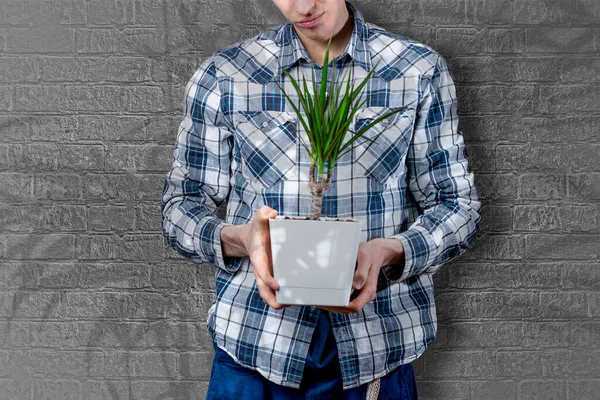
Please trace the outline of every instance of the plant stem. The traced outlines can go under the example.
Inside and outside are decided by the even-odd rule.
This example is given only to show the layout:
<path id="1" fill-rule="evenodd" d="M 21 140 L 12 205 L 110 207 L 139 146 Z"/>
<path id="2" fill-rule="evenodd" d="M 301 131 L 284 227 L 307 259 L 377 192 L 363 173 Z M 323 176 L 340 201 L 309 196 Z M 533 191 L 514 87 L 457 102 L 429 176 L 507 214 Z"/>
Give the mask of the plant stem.
<path id="1" fill-rule="evenodd" d="M 311 164 L 309 169 L 310 181 L 310 189 L 312 196 L 311 212 L 310 219 L 313 220 L 318 220 L 321 215 L 324 192 L 330 187 L 331 173 L 331 168 L 328 167 L 327 177 L 325 178 L 321 175 L 319 176 L 318 181 L 314 180 L 315 165 Z"/>

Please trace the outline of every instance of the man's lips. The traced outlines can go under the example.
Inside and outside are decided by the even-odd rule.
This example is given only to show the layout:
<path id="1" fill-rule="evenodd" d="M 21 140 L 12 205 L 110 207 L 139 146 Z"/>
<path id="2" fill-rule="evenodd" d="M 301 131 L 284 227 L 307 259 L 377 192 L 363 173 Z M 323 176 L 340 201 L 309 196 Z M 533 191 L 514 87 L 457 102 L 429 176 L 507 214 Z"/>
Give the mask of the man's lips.
<path id="1" fill-rule="evenodd" d="M 299 24 L 304 25 L 309 25 L 312 23 L 317 21 L 323 14 L 321 14 L 312 18 L 299 21 L 298 22 Z"/>

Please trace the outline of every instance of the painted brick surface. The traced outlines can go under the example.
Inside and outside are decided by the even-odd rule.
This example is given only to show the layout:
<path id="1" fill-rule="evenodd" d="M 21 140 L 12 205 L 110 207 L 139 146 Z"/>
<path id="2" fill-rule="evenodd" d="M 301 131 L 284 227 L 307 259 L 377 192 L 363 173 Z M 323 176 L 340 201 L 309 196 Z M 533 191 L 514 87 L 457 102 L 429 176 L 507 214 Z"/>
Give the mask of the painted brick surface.
<path id="1" fill-rule="evenodd" d="M 211 373 L 212 345 L 203 321 L 215 295 L 213 267 L 191 263 L 163 245 L 160 229 L 160 199 L 164 174 L 169 170 L 186 83 L 206 55 L 284 21 L 271 1 L 145 0 L 86 1 L 80 0 L 0 0 L 0 331 L 0 399 L 203 399 Z M 483 206 L 482 232 L 471 249 L 434 275 L 438 308 L 438 338 L 427 352 L 414 362 L 421 399 L 600 399 L 600 162 L 600 3 L 596 0 L 402 0 L 398 1 L 355 1 L 369 22 L 431 45 L 448 60 L 458 90 L 460 121 Z"/>

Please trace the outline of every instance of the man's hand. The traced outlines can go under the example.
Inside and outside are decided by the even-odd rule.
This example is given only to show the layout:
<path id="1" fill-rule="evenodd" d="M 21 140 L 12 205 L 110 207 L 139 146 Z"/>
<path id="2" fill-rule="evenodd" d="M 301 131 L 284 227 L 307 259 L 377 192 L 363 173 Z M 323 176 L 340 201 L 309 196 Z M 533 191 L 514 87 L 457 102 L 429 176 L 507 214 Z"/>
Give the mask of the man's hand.
<path id="1" fill-rule="evenodd" d="M 360 243 L 357 256 L 357 266 L 353 280 L 353 288 L 360 291 L 358 296 L 345 307 L 338 307 L 324 306 L 318 307 L 334 312 L 346 314 L 356 313 L 360 311 L 365 305 L 376 297 L 378 278 L 380 270 L 383 266 L 398 262 L 397 259 L 404 259 L 404 255 L 402 246 L 398 240 L 378 238 L 369 241 Z"/>
<path id="2" fill-rule="evenodd" d="M 262 206 L 259 210 L 254 213 L 251 224 L 248 224 L 249 228 L 243 242 L 252 264 L 254 273 L 261 298 L 270 306 L 277 310 L 288 307 L 290 305 L 282 305 L 276 302 L 275 291 L 280 288 L 273 276 L 272 258 L 271 249 L 269 224 L 268 219 L 277 217 L 278 211 L 267 206 Z"/>

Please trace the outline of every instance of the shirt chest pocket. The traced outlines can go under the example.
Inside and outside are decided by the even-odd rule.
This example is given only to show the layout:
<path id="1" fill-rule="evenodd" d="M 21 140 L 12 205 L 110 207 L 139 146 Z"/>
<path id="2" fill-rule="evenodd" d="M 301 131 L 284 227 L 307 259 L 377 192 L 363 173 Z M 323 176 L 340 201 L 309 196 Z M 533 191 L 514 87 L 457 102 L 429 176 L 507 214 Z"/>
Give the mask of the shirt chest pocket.
<path id="1" fill-rule="evenodd" d="M 405 172 L 404 167 L 405 158 L 411 141 L 415 115 L 415 109 L 411 107 L 406 108 L 381 121 L 369 129 L 354 143 L 355 165 L 359 173 L 377 181 L 385 186 L 390 179 L 396 178 Z M 378 118 L 396 109 L 388 107 L 367 107 L 359 110 L 355 115 L 353 124 L 355 133 Z"/>
<path id="2" fill-rule="evenodd" d="M 288 112 L 272 111 L 266 111 L 248 112 L 243 115 L 237 126 L 239 145 L 242 161 L 242 166 L 241 170 L 243 175 L 258 192 L 262 188 L 268 188 L 282 181 L 286 180 L 296 163 L 296 141 L 297 117 Z"/>

